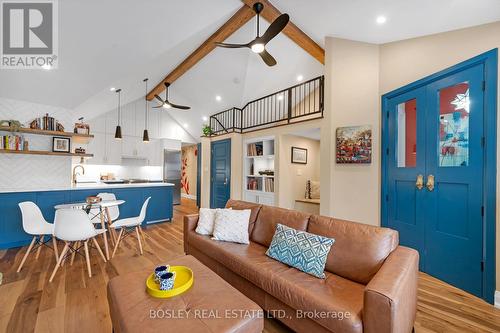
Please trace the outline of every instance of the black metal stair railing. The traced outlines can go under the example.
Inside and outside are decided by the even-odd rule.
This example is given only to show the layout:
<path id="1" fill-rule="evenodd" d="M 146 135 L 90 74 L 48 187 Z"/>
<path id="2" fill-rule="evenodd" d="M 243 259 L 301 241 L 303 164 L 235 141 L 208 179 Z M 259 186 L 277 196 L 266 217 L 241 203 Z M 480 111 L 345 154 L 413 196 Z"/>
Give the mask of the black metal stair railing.
<path id="1" fill-rule="evenodd" d="M 323 117 L 324 107 L 324 75 L 310 80 L 252 101 L 248 103 L 241 109 L 234 107 L 210 116 L 210 126 L 212 130 L 212 135 L 217 135 L 234 132 L 241 133 L 299 122 Z"/>

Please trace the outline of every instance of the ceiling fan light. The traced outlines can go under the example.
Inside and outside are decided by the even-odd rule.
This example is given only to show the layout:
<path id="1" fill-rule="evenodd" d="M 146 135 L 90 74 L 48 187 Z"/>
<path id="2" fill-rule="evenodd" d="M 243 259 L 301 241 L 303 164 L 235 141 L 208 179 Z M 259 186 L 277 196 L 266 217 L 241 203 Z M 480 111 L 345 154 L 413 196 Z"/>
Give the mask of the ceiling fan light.
<path id="1" fill-rule="evenodd" d="M 165 104 L 167 103 L 163 104 L 163 107 L 167 109 L 170 109 L 171 107 L 171 105 L 169 104 Z"/>
<path id="2" fill-rule="evenodd" d="M 262 53 L 265 49 L 265 48 L 264 44 L 260 43 L 256 43 L 251 46 L 251 50 L 255 53 Z"/>

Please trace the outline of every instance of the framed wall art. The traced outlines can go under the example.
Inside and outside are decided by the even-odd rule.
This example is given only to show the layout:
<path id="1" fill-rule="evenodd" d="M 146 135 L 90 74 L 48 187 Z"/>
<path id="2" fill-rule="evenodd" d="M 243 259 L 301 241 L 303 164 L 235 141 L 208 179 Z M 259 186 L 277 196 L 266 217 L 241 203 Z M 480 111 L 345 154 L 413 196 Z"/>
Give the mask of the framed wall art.
<path id="1" fill-rule="evenodd" d="M 371 163 L 372 155 L 372 131 L 371 126 L 367 125 L 361 126 L 339 127 L 336 131 L 336 162 L 340 164 L 367 164 Z"/>

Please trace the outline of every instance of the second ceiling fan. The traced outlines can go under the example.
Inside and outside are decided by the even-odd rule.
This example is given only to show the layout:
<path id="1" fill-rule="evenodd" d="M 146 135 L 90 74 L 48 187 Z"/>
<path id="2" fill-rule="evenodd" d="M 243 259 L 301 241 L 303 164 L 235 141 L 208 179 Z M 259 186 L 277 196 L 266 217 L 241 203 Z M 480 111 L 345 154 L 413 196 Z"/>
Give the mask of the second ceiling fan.
<path id="1" fill-rule="evenodd" d="M 264 4 L 258 2 L 253 5 L 253 8 L 257 15 L 257 37 L 249 43 L 245 44 L 236 44 L 222 43 L 218 42 L 214 44 L 220 47 L 231 48 L 249 48 L 255 53 L 259 54 L 265 63 L 269 66 L 273 66 L 277 64 L 277 62 L 273 56 L 266 51 L 265 45 L 271 41 L 275 37 L 285 28 L 289 21 L 289 14 L 284 14 L 280 15 L 276 20 L 274 20 L 264 34 L 260 36 L 259 26 L 260 20 L 260 14 L 264 8 Z"/>
<path id="2" fill-rule="evenodd" d="M 166 82 L 164 83 L 166 92 L 165 100 L 164 100 L 156 94 L 154 95 L 156 99 L 160 102 L 161 102 L 161 105 L 153 107 L 154 108 L 159 108 L 163 107 L 168 109 L 169 108 L 174 108 L 178 109 L 187 110 L 191 108 L 188 106 L 184 106 L 175 104 L 170 102 L 168 99 L 169 98 L 168 89 L 170 85 L 170 83 Z"/>

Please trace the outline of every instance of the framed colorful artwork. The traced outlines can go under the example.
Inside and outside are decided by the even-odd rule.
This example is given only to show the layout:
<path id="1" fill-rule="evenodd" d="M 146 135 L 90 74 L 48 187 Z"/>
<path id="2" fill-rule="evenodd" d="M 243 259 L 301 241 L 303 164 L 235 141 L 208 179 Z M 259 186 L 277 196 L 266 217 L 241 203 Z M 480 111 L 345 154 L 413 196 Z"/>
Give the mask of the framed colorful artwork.
<path id="1" fill-rule="evenodd" d="M 340 127 L 336 129 L 336 162 L 340 164 L 367 164 L 371 163 L 372 153 L 372 131 L 371 126 L 367 125 L 360 126 Z"/>

